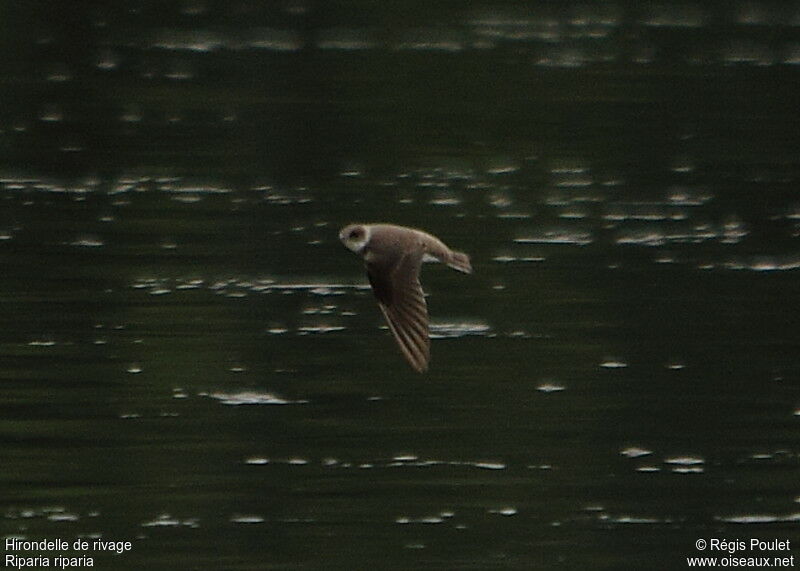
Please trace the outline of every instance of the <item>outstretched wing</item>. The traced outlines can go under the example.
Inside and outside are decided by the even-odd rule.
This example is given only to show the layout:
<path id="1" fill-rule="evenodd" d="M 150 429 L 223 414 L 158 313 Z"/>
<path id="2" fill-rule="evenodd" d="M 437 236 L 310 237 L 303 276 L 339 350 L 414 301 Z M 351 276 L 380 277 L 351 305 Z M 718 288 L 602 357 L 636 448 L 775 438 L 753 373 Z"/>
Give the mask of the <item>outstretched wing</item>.
<path id="1" fill-rule="evenodd" d="M 427 370 L 430 359 L 430 345 L 427 307 L 419 280 L 419 274 L 421 262 L 421 252 L 404 254 L 393 266 L 367 264 L 367 271 L 370 283 L 389 327 L 404 356 L 413 369 L 421 373 Z"/>

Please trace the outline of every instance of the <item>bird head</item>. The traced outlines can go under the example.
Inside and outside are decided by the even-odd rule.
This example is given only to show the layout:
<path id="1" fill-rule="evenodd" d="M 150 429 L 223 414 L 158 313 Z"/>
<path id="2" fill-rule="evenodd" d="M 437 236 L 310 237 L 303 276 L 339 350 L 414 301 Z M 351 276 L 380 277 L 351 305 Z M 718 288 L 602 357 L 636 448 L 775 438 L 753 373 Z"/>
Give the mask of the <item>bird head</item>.
<path id="1" fill-rule="evenodd" d="M 340 231 L 339 236 L 342 243 L 350 250 L 358 254 L 362 253 L 368 242 L 370 237 L 370 231 L 368 226 L 360 224 L 352 224 L 345 227 Z"/>

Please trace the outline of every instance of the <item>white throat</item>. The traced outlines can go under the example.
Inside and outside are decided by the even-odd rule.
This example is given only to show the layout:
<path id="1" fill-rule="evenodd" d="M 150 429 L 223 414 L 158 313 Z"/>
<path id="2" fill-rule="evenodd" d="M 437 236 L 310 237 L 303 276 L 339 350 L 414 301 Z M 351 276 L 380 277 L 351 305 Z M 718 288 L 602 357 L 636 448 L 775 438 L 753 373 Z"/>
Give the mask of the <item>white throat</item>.
<path id="1" fill-rule="evenodd" d="M 361 226 L 364 230 L 363 236 L 359 237 L 358 239 L 354 239 L 346 238 L 344 242 L 346 247 L 356 254 L 362 254 L 364 250 L 369 242 L 371 237 L 371 231 L 369 226 Z"/>

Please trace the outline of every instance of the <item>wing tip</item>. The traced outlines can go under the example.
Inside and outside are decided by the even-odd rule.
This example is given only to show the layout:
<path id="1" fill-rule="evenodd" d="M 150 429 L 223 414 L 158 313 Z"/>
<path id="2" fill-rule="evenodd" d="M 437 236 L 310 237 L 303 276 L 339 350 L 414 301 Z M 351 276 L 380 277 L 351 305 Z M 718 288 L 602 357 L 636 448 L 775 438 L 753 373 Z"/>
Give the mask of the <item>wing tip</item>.
<path id="1" fill-rule="evenodd" d="M 405 358 L 415 372 L 419 374 L 424 374 L 428 372 L 429 368 L 429 362 L 427 361 L 420 363 L 415 363 L 410 360 L 411 359 Z"/>
<path id="2" fill-rule="evenodd" d="M 415 344 L 415 338 L 409 336 L 409 331 L 398 326 L 389 308 L 382 304 L 378 304 L 381 310 L 395 342 L 404 358 L 414 371 L 421 374 L 427 372 L 429 366 L 430 356 L 430 339 L 426 331 L 424 335 L 420 332 Z M 418 344 L 422 340 L 422 345 Z"/>

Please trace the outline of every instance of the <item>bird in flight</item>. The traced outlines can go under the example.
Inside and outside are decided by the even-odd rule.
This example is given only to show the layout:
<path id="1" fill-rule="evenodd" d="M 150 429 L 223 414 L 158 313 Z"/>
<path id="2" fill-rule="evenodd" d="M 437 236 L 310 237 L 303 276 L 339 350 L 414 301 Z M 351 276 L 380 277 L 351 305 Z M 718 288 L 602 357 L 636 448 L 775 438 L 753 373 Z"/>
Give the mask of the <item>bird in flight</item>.
<path id="1" fill-rule="evenodd" d="M 429 319 L 424 295 L 419 279 L 422 261 L 439 261 L 463 273 L 472 273 L 472 268 L 468 254 L 451 250 L 441 240 L 430 234 L 420 230 L 396 225 L 377 224 L 352 224 L 345 227 L 339 232 L 339 238 L 346 247 L 364 259 L 368 278 L 380 308 L 393 335 L 406 360 L 415 371 L 422 373 L 428 369 L 430 357 Z"/>

